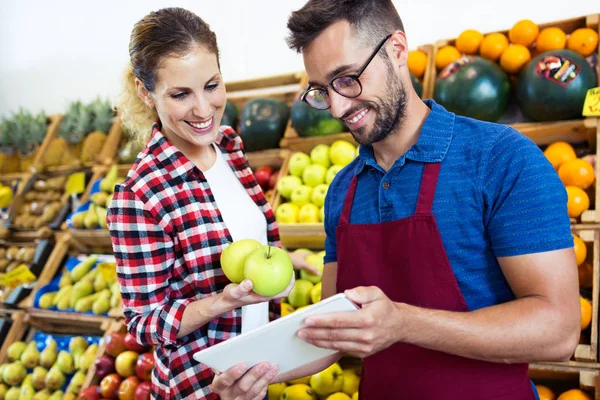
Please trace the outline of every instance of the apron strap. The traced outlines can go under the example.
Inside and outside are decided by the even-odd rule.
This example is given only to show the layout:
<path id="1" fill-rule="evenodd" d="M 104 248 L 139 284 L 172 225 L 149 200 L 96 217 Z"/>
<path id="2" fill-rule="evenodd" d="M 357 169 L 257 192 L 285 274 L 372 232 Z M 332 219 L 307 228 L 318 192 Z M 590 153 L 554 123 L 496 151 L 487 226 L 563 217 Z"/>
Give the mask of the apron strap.
<path id="1" fill-rule="evenodd" d="M 351 211 L 357 183 L 357 176 L 354 176 L 351 181 L 350 186 L 347 192 L 339 222 L 339 225 L 348 224 L 350 220 L 350 215 Z"/>
<path id="2" fill-rule="evenodd" d="M 416 213 L 418 215 L 430 215 L 439 175 L 441 163 L 425 163 L 424 167 L 419 195 L 417 204 Z"/>

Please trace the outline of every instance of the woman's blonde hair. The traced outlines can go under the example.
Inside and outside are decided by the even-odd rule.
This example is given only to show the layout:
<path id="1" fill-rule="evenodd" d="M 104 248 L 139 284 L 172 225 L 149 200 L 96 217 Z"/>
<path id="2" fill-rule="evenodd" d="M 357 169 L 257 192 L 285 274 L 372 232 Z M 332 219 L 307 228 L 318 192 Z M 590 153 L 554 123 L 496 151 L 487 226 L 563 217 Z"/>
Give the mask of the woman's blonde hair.
<path id="1" fill-rule="evenodd" d="M 131 34 L 129 46 L 130 62 L 124 74 L 123 90 L 119 102 L 119 111 L 124 128 L 128 131 L 129 135 L 145 144 L 150 136 L 152 124 L 158 120 L 158 113 L 139 98 L 134 80 L 138 78 L 149 92 L 154 92 L 157 78 L 157 70 L 163 58 L 171 56 L 177 57 L 186 54 L 191 49 L 199 45 L 203 46 L 219 60 L 219 53 L 215 34 L 210 29 L 208 24 L 195 14 L 182 8 L 173 7 L 163 9 L 149 14 L 136 23 Z"/>

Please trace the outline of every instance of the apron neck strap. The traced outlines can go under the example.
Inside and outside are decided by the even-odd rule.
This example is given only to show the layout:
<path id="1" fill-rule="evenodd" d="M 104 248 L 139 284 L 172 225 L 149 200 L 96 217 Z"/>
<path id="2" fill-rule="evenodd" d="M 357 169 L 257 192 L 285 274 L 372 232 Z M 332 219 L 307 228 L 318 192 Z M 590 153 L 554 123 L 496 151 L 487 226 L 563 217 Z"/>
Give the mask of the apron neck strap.
<path id="1" fill-rule="evenodd" d="M 441 163 L 425 163 L 424 167 L 419 195 L 417 203 L 416 214 L 419 215 L 430 215 L 432 210 L 432 206 L 437 184 Z"/>
<path id="2" fill-rule="evenodd" d="M 357 176 L 354 176 L 351 181 L 350 186 L 347 192 L 339 222 L 340 225 L 344 224 L 348 224 L 350 220 L 350 215 L 352 207 L 354 197 L 357 183 Z"/>

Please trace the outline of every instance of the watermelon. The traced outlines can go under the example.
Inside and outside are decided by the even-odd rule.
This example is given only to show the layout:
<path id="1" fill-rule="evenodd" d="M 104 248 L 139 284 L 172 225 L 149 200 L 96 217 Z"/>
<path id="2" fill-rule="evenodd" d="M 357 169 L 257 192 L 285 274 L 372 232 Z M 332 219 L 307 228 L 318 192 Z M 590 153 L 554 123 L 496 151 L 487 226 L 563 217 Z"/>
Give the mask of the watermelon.
<path id="1" fill-rule="evenodd" d="M 511 89 L 508 75 L 495 63 L 477 56 L 465 56 L 455 62 L 450 64 L 441 71 L 436 80 L 434 91 L 434 100 L 442 105 L 448 110 L 460 115 L 487 121 L 496 122 L 504 114 L 508 107 Z"/>
<path id="2" fill-rule="evenodd" d="M 583 57 L 571 50 L 555 50 L 540 54 L 531 60 L 529 64 L 519 74 L 516 90 L 516 97 L 523 115 L 533 121 L 541 121 L 562 120 L 578 118 L 582 118 L 583 105 L 588 89 L 596 87 L 597 83 L 597 77 L 593 69 Z"/>
<path id="3" fill-rule="evenodd" d="M 296 131 L 300 137 L 321 136 L 335 134 L 344 132 L 345 127 L 338 119 L 334 118 L 329 110 L 317 110 L 310 106 L 304 101 L 299 100 L 294 102 L 291 109 L 291 122 L 292 126 Z"/>
<path id="4" fill-rule="evenodd" d="M 227 100 L 226 104 L 223 116 L 222 115 L 221 126 L 229 126 L 235 129 L 238 121 L 238 109 L 234 104 Z"/>
<path id="5" fill-rule="evenodd" d="M 416 78 L 411 72 L 410 74 L 411 78 L 414 89 L 420 98 L 421 96 L 422 98 L 422 85 L 418 78 Z"/>
<path id="6" fill-rule="evenodd" d="M 286 128 L 290 113 L 290 107 L 284 102 L 276 99 L 266 98 L 256 98 L 248 101 L 244 106 L 241 113 L 240 130 L 240 134 L 247 152 L 257 151 L 279 147 L 279 143 L 282 138 Z"/>

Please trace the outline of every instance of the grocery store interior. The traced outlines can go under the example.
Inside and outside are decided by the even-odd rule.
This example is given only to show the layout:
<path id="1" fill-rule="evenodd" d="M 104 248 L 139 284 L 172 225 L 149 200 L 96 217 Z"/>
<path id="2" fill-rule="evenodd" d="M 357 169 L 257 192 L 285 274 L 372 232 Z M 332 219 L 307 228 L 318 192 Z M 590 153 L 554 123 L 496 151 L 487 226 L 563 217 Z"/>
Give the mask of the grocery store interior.
<path id="1" fill-rule="evenodd" d="M 328 110 L 316 110 L 300 99 L 309 82 L 302 55 L 287 47 L 288 17 L 306 4 L 307 0 L 140 1 L 82 1 L 0 0 L 0 399 L 150 399 L 157 354 L 151 345 L 139 343 L 127 329 L 117 265 L 107 217 L 117 184 L 124 181 L 146 144 L 124 126 L 118 106 L 125 72 L 130 63 L 129 44 L 133 25 L 151 12 L 172 6 L 189 10 L 207 22 L 217 38 L 221 74 L 225 85 L 227 101 L 221 125 L 231 126 L 241 137 L 247 161 L 277 223 L 281 247 L 290 252 L 301 251 L 305 262 L 322 272 L 324 267 L 326 195 L 333 178 L 359 155 L 359 145 L 344 122 L 334 118 Z M 600 145 L 600 8 L 595 1 L 574 1 L 561 7 L 540 1 L 392 1 L 404 24 L 409 51 L 407 66 L 415 90 L 422 100 L 431 99 L 457 115 L 510 126 L 539 146 L 564 185 L 579 278 L 581 335 L 570 360 L 531 362 L 527 371 L 540 400 L 600 399 L 599 317 L 600 287 L 600 192 L 597 156 Z M 358 399 L 363 362 L 358 356 L 346 355 L 322 372 L 268 386 L 267 399 Z M 321 276 L 296 270 L 293 290 L 276 305 L 282 318 L 322 301 Z M 233 279 L 219 267 L 217 275 Z M 539 65 L 550 70 L 545 76 Z"/>

